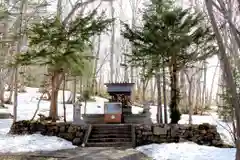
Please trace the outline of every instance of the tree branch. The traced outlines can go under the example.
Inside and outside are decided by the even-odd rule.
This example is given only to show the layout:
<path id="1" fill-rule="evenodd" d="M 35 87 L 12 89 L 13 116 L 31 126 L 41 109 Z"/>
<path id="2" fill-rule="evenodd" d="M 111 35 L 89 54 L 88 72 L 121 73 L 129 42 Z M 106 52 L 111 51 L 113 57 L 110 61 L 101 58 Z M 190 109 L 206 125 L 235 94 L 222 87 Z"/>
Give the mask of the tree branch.
<path id="1" fill-rule="evenodd" d="M 66 25 L 75 12 L 80 8 L 84 6 L 94 2 L 95 1 L 97 0 L 89 0 L 85 2 L 79 2 L 77 1 L 73 7 L 73 8 L 64 20 L 63 23 L 65 25 Z"/>

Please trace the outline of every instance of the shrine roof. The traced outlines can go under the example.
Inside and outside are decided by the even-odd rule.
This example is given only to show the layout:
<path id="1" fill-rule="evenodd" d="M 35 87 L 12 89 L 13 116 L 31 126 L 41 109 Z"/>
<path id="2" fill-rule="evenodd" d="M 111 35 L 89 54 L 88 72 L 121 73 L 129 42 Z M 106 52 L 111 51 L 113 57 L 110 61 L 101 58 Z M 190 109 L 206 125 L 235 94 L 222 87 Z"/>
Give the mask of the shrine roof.
<path id="1" fill-rule="evenodd" d="M 135 83 L 105 83 L 105 84 L 107 87 L 107 92 L 110 93 L 122 93 L 120 92 L 126 93 L 130 93 L 132 92 L 132 88 L 134 84 Z"/>

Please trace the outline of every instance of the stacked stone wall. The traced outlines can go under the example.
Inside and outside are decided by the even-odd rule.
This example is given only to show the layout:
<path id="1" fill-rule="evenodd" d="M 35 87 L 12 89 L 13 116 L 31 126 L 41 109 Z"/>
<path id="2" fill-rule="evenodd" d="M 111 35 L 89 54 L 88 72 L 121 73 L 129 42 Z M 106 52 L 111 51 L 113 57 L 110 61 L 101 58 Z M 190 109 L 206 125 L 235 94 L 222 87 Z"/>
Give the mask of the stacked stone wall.
<path id="1" fill-rule="evenodd" d="M 21 135 L 28 134 L 32 134 L 39 133 L 43 135 L 52 136 L 56 136 L 67 140 L 72 142 L 74 145 L 78 145 L 80 146 L 83 142 L 84 136 L 86 131 L 88 127 L 87 125 L 76 125 L 69 123 L 44 123 L 36 121 L 19 121 L 12 125 L 10 132 L 10 134 Z"/>
<path id="2" fill-rule="evenodd" d="M 217 130 L 216 126 L 205 123 L 206 124 L 194 125 L 182 125 L 168 124 L 146 125 L 137 125 L 136 128 L 136 144 L 137 146 L 149 144 L 154 143 L 170 143 L 175 142 L 175 143 L 187 141 L 191 141 L 200 145 L 214 146 L 219 147 L 231 147 L 231 146 L 224 144 Z"/>
<path id="3" fill-rule="evenodd" d="M 170 143 L 175 142 L 175 143 L 187 141 L 191 141 L 201 145 L 213 146 L 218 147 L 233 147 L 223 143 L 221 139 L 220 135 L 217 131 L 216 126 L 205 123 L 206 124 L 194 125 L 185 125 L 163 124 L 145 125 L 143 124 L 135 125 L 135 134 L 136 146 L 139 146 L 154 143 Z M 27 134 L 32 134 L 39 133 L 43 135 L 51 136 L 55 136 L 71 141 L 75 145 L 81 146 L 83 142 L 85 134 L 88 129 L 88 125 L 77 125 L 70 123 L 44 123 L 36 121 L 19 121 L 12 125 L 10 132 L 10 134 L 20 135 Z"/>

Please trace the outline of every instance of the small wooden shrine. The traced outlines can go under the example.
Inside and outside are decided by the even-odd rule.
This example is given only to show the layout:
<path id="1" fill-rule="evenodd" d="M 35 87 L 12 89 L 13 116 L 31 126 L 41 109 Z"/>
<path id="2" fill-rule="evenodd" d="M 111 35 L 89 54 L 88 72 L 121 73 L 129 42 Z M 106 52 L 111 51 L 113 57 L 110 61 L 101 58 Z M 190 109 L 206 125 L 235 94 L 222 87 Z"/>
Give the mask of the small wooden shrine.
<path id="1" fill-rule="evenodd" d="M 110 96 L 109 102 L 105 102 L 104 105 L 104 114 L 86 114 L 82 115 L 83 119 L 86 122 L 84 123 L 95 124 L 118 123 L 135 123 L 133 124 L 140 123 L 151 123 L 149 108 L 145 107 L 145 108 L 142 113 L 136 114 L 132 114 L 132 106 L 131 99 L 134 83 L 107 83 L 105 84 L 107 87 L 107 91 Z"/>
<path id="2" fill-rule="evenodd" d="M 120 123 L 124 123 L 124 115 L 130 115 L 132 114 L 131 109 L 131 101 L 132 89 L 134 85 L 134 83 L 108 83 L 104 84 L 107 86 L 107 91 L 108 93 L 111 97 L 108 102 L 104 104 L 105 122 L 106 123 L 116 122 Z"/>

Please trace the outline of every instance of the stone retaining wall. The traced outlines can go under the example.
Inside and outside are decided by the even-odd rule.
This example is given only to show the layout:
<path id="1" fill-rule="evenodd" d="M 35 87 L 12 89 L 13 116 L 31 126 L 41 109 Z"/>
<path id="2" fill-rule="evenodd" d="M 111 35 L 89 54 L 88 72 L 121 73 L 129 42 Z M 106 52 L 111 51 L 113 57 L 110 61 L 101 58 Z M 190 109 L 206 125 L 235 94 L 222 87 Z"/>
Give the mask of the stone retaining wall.
<path id="1" fill-rule="evenodd" d="M 207 124 L 195 125 L 177 125 L 163 124 L 159 125 L 135 125 L 135 132 L 136 146 L 139 146 L 154 143 L 166 143 L 175 142 L 192 141 L 198 144 L 203 145 L 213 146 L 220 147 L 230 147 L 232 146 L 225 145 L 221 139 L 219 134 L 217 131 L 216 126 L 211 125 Z M 41 133 L 42 135 L 55 136 L 60 137 L 69 141 L 76 145 L 80 146 L 83 142 L 84 136 L 88 128 L 88 125 L 76 125 L 69 123 L 44 123 L 33 121 L 35 122 L 25 121 L 19 121 L 14 124 L 10 130 L 10 134 L 15 134 L 19 135 L 24 134 L 28 134 Z"/>
<path id="2" fill-rule="evenodd" d="M 10 132 L 10 134 L 14 134 L 18 135 L 29 134 L 39 133 L 43 135 L 52 136 L 56 136 L 67 140 L 70 141 L 75 145 L 81 145 L 83 141 L 85 133 L 88 127 L 85 125 L 80 126 L 74 125 L 70 123 L 44 123 L 33 121 L 19 121 L 12 125 Z"/>
<path id="3" fill-rule="evenodd" d="M 203 145 L 221 147 L 231 147 L 231 146 L 224 144 L 222 140 L 221 139 L 220 135 L 217 131 L 216 126 L 205 123 L 206 124 L 194 125 L 168 125 L 170 124 L 164 125 L 165 124 L 157 125 L 140 125 L 136 126 L 136 144 L 137 146 L 154 143 L 163 143 L 178 142 L 191 141 L 201 145 Z"/>

